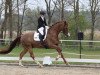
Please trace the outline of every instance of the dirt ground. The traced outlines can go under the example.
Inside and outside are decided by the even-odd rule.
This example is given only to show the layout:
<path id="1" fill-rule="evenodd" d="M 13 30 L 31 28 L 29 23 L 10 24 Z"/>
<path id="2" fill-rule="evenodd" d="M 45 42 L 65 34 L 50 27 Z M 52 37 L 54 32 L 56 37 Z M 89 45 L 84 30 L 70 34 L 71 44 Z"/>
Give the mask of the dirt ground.
<path id="1" fill-rule="evenodd" d="M 63 67 L 59 66 L 61 67 L 53 66 L 55 67 L 51 66 L 53 67 L 49 66 L 45 66 L 42 68 L 37 67 L 39 66 L 26 66 L 28 67 L 24 66 L 26 67 L 21 67 L 17 65 L 0 65 L 0 75 L 100 75 L 100 68 L 95 68 L 81 67 Z"/>

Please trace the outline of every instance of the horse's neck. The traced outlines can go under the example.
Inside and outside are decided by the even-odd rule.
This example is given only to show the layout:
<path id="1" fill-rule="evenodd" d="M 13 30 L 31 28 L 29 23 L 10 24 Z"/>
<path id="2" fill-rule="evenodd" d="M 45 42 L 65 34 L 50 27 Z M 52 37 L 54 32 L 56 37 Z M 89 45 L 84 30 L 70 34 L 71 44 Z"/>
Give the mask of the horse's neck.
<path id="1" fill-rule="evenodd" d="M 60 25 L 56 25 L 58 26 L 53 26 L 50 30 L 50 35 L 57 37 L 58 37 L 58 36 L 61 31 L 61 29 Z"/>

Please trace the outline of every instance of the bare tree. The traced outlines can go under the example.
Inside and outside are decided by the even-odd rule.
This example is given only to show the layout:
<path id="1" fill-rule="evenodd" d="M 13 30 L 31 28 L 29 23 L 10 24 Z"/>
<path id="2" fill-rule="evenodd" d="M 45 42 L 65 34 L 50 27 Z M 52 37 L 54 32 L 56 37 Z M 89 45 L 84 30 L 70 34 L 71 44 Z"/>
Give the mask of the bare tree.
<path id="1" fill-rule="evenodd" d="M 99 7 L 100 6 L 98 6 L 100 2 L 100 0 L 89 0 L 90 9 L 91 15 L 91 24 L 92 22 L 91 27 L 90 40 L 94 40 L 94 30 L 96 29 L 94 29 L 96 21 L 97 14 L 99 10 L 98 11 Z M 93 43 L 94 42 L 91 42 L 89 43 L 92 48 Z"/>
<path id="2" fill-rule="evenodd" d="M 1 27 L 1 37 L 4 38 L 6 37 L 6 33 L 7 25 L 8 15 L 8 11 L 7 13 L 8 9 L 8 4 L 7 0 L 5 2 L 5 11 L 4 20 Z M 4 37 L 3 35 L 4 33 Z"/>
<path id="3" fill-rule="evenodd" d="M 74 13 L 74 18 L 75 24 L 74 28 L 75 32 L 75 39 L 77 39 L 77 35 L 79 28 L 79 0 L 68 0 L 69 5 L 73 7 Z"/>
<path id="4" fill-rule="evenodd" d="M 21 30 L 19 29 L 20 27 L 19 15 L 19 0 L 17 0 L 17 10 L 18 16 L 17 27 L 17 36 L 21 35 L 20 34 L 20 32 L 19 31 Z"/>
<path id="5" fill-rule="evenodd" d="M 10 39 L 12 39 L 12 0 L 6 0 L 5 3 L 5 13 L 4 20 L 1 27 L 2 28 L 1 33 L 3 39 L 3 32 L 5 31 L 4 39 L 6 37 L 6 33 L 7 25 L 9 25 L 9 26 Z"/>
<path id="6" fill-rule="evenodd" d="M 64 0 L 61 0 L 61 20 L 64 20 Z"/>
<path id="7" fill-rule="evenodd" d="M 79 0 L 74 0 L 74 13 L 75 25 L 75 36 L 76 38 L 74 39 L 77 39 L 77 35 L 79 27 L 78 24 L 79 26 Z"/>
<path id="8" fill-rule="evenodd" d="M 8 2 L 8 4 L 9 16 L 8 15 L 9 19 L 8 22 L 9 20 L 9 24 L 10 28 L 9 26 L 10 30 L 10 39 L 12 39 L 13 34 L 12 33 L 13 29 L 12 31 L 12 0 L 7 0 Z"/>
<path id="9" fill-rule="evenodd" d="M 91 29 L 90 40 L 93 40 L 94 38 L 94 28 L 95 24 L 98 11 L 99 8 L 98 5 L 100 2 L 100 0 L 89 0 L 90 7 L 91 17 L 91 24 L 92 22 Z"/>
<path id="10" fill-rule="evenodd" d="M 1 0 L 0 9 L 0 23 L 1 27 L 0 32 L 0 38 L 3 39 L 3 26 L 1 22 L 1 18 L 3 7 L 4 2 L 5 1 Z"/>
<path id="11" fill-rule="evenodd" d="M 57 0 L 55 3 L 53 0 L 50 0 L 45 0 L 46 5 L 46 9 L 48 17 L 48 25 L 50 25 L 52 19 L 52 15 L 53 16 L 56 5 Z M 51 9 L 51 2 L 53 1 L 54 3 L 54 7 L 55 8 Z"/>
<path id="12" fill-rule="evenodd" d="M 74 27 L 75 33 L 75 39 L 77 39 L 77 35 L 79 28 L 79 8 L 80 10 L 79 5 L 79 0 L 68 0 L 69 5 L 73 7 L 74 13 L 74 18 L 73 18 L 75 23 Z"/>
<path id="13" fill-rule="evenodd" d="M 26 1 L 28 0 L 24 0 L 24 5 L 22 18 L 20 27 L 19 31 L 19 35 L 23 34 L 22 33 L 22 29 L 24 17 L 26 8 Z"/>

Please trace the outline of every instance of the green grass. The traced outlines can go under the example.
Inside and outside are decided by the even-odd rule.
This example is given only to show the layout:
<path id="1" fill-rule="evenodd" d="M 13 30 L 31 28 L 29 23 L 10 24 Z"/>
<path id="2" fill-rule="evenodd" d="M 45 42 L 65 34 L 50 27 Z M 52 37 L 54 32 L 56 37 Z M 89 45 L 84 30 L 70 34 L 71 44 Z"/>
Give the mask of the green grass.
<path id="1" fill-rule="evenodd" d="M 34 50 L 33 48 L 33 52 L 36 58 L 37 57 L 42 57 L 47 56 L 56 57 L 58 54 L 56 50 L 54 49 L 39 49 L 35 48 Z M 79 55 L 75 55 L 72 53 L 79 54 L 80 53 L 79 48 L 75 47 L 77 48 L 72 47 L 70 48 L 63 48 L 62 51 L 65 57 L 68 58 L 78 58 L 81 56 Z M 82 54 L 89 55 L 100 55 L 100 49 L 95 49 L 95 50 L 92 48 L 83 48 L 82 50 Z M 18 57 L 21 51 L 23 50 L 22 47 L 16 47 L 11 53 L 3 55 L 0 55 L 1 56 L 5 57 L 3 56 L 7 57 L 6 56 L 14 57 Z M 87 58 L 92 59 L 100 59 L 100 56 L 86 56 L 82 55 L 82 59 L 83 58 L 89 59 Z M 24 55 L 27 57 L 29 57 L 30 56 L 28 52 L 27 54 Z M 52 54 L 47 54 L 49 53 L 54 53 Z M 69 55 L 69 53 L 70 53 L 70 54 Z"/>

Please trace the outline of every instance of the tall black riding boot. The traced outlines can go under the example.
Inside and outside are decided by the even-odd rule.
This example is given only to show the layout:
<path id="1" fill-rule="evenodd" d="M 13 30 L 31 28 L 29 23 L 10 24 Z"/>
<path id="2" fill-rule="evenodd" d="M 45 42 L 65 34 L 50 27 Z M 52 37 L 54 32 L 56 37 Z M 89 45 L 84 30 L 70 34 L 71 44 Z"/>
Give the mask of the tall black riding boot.
<path id="1" fill-rule="evenodd" d="M 43 45 L 47 50 L 48 48 L 48 47 L 44 42 L 43 40 L 40 40 L 41 45 Z"/>
<path id="2" fill-rule="evenodd" d="M 47 50 L 48 46 L 44 43 L 43 38 L 44 36 L 43 35 L 39 35 L 39 37 L 41 45 L 43 45 Z"/>

